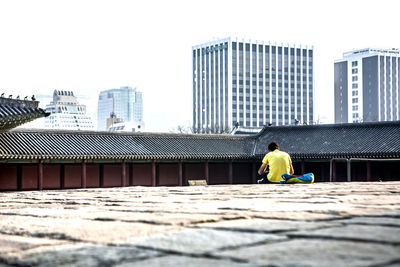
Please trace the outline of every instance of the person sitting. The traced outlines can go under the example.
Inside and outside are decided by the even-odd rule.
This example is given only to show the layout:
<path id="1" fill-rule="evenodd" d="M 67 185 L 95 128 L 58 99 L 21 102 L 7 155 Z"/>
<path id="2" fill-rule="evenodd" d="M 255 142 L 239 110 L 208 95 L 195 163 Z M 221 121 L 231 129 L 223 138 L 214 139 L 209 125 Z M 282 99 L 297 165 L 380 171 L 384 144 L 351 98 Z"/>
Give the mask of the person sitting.
<path id="1" fill-rule="evenodd" d="M 257 181 L 258 184 L 271 183 L 280 183 L 281 180 L 283 180 L 282 176 L 284 173 L 292 175 L 294 171 L 291 159 L 288 153 L 279 150 L 279 145 L 275 142 L 271 142 L 268 146 L 269 153 L 265 155 L 262 161 L 262 164 L 258 170 L 258 174 L 263 178 Z M 267 167 L 269 167 L 269 171 L 267 171 Z"/>

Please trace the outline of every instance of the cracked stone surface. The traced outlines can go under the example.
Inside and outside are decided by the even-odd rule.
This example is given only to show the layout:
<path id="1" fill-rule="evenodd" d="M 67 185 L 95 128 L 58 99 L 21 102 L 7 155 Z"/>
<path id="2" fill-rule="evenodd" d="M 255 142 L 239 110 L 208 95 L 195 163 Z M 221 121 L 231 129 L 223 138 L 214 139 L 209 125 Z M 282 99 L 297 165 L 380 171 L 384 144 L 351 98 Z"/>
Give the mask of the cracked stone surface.
<path id="1" fill-rule="evenodd" d="M 400 266 L 400 182 L 328 183 L 281 185 L 232 185 L 173 187 L 136 187 L 10 192 L 0 192 L 0 266 L 261 266 L 265 265 L 282 266 L 350 266 Z"/>
<path id="2" fill-rule="evenodd" d="M 24 251 L 19 254 L 9 254 L 5 261 L 8 264 L 30 266 L 79 266 L 96 266 L 100 265 L 105 266 L 113 266 L 120 263 L 137 261 L 142 259 L 153 258 L 162 255 L 161 253 L 155 251 L 139 249 L 131 247 L 107 246 L 88 244 L 79 244 L 77 245 L 67 245 L 49 248 L 33 250 L 28 252 Z"/>
<path id="3" fill-rule="evenodd" d="M 318 266 L 364 266 L 373 265 L 382 266 L 387 263 L 392 259 L 399 259 L 399 248 L 377 244 L 368 244 L 356 242 L 319 240 L 296 239 L 286 242 L 282 242 L 271 244 L 261 245 L 222 252 L 216 252 L 215 254 L 221 256 L 230 256 L 245 259 L 256 264 L 267 264 L 286 266 L 296 266 L 300 265 L 307 266 L 311 265 Z"/>
<path id="4" fill-rule="evenodd" d="M 400 227 L 373 226 L 359 225 L 353 224 L 340 227 L 335 227 L 323 229 L 307 231 L 298 231 L 294 233 L 286 233 L 291 237 L 296 237 L 323 238 L 358 240 L 368 242 L 387 243 L 395 245 L 400 245 Z"/>
<path id="5" fill-rule="evenodd" d="M 237 262 L 227 259 L 219 259 L 202 257 L 198 257 L 178 256 L 172 255 L 174 256 L 156 257 L 140 261 L 124 263 L 115 266 L 122 267 L 126 267 L 135 266 L 139 267 L 146 266 L 168 266 L 181 267 L 202 266 L 207 266 L 230 267 L 234 266 L 242 267 L 255 266 L 249 263 Z"/>
<path id="6" fill-rule="evenodd" d="M 143 246 L 170 251 L 181 253 L 197 254 L 198 253 L 212 252 L 212 251 L 229 247 L 244 246 L 248 244 L 260 243 L 260 242 L 264 243 L 286 239 L 287 237 L 270 234 L 265 234 L 261 233 L 256 235 L 252 233 L 240 232 L 235 232 L 219 230 L 205 229 L 189 229 L 173 233 L 169 233 L 149 238 L 142 242 L 133 243 L 136 245 Z"/>

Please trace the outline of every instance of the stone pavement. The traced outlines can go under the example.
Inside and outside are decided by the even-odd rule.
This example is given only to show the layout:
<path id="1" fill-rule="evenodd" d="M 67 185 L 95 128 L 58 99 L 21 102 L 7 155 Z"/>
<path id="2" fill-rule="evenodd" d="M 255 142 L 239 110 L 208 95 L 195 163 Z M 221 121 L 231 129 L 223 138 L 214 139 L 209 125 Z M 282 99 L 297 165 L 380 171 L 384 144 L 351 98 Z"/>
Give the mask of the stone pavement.
<path id="1" fill-rule="evenodd" d="M 284 185 L 235 185 L 172 187 L 133 187 L 0 193 L 0 266 L 220 266 L 400 266 L 400 182 L 352 183 L 327 183 Z"/>

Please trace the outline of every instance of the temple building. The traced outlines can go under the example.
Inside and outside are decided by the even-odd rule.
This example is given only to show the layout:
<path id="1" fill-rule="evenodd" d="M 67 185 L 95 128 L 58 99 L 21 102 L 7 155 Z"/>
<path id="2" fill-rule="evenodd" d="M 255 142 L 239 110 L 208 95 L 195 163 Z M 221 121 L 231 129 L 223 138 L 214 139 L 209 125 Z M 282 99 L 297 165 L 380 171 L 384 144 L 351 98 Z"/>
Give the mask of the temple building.
<path id="1" fill-rule="evenodd" d="M 189 180 L 204 180 L 209 184 L 248 184 L 255 183 L 258 177 L 257 170 L 270 142 L 274 141 L 279 143 L 281 150 L 288 152 L 291 156 L 296 174 L 314 172 L 316 182 L 355 181 L 381 181 L 400 180 L 400 121 L 331 124 L 327 125 L 265 126 L 258 134 L 181 134 L 79 131 L 39 129 L 11 129 L 36 118 L 48 116 L 46 112 L 38 107 L 38 101 L 23 100 L 0 97 L 0 191 L 15 190 L 30 190 L 133 186 L 187 186 Z"/>
<path id="2" fill-rule="evenodd" d="M 257 170 L 270 142 L 277 141 L 282 149 L 291 155 L 296 174 L 314 172 L 316 182 L 353 181 L 379 181 L 400 180 L 400 121 L 351 124 L 280 126 L 266 126 L 256 135 L 214 135 L 105 132 L 83 131 L 16 129 L 0 133 L 0 190 L 29 190 L 132 186 L 180 186 L 187 185 L 189 180 L 206 180 L 208 184 L 248 184 L 255 183 L 258 177 Z"/>

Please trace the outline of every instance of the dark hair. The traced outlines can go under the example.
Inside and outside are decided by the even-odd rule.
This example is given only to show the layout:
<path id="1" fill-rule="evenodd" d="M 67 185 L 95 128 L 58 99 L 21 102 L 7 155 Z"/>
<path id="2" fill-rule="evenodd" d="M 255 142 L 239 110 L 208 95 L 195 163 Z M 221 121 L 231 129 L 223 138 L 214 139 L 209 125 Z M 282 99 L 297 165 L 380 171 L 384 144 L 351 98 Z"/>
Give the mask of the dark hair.
<path id="1" fill-rule="evenodd" d="M 274 151 L 275 149 L 279 148 L 279 145 L 275 142 L 271 142 L 268 146 L 268 150 L 270 151 Z"/>

